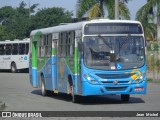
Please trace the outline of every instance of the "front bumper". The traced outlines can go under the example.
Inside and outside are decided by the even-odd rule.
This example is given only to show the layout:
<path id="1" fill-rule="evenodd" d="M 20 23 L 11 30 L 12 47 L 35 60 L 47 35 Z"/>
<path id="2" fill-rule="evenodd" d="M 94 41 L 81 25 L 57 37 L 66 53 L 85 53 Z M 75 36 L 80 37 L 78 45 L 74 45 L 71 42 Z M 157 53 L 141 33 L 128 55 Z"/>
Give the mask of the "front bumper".
<path id="1" fill-rule="evenodd" d="M 136 84 L 120 85 L 112 85 L 98 84 L 96 85 L 88 83 L 90 82 L 84 81 L 82 83 L 83 88 L 82 86 L 83 90 L 82 88 L 82 96 L 95 95 L 100 95 L 115 94 L 146 94 L 146 81 L 141 82 L 143 83 Z"/>

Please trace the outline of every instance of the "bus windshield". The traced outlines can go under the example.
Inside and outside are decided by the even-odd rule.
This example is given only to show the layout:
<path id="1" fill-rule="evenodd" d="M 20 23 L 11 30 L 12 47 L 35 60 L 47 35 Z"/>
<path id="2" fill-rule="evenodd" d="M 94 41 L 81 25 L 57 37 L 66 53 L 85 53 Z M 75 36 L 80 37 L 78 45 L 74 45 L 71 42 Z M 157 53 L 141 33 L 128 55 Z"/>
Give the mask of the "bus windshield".
<path id="1" fill-rule="evenodd" d="M 84 62 L 86 67 L 96 69 L 114 70 L 121 69 L 131 69 L 141 67 L 144 65 L 145 59 L 145 55 L 144 40 L 142 36 L 102 36 L 98 35 L 100 36 L 85 36 L 84 39 Z"/>

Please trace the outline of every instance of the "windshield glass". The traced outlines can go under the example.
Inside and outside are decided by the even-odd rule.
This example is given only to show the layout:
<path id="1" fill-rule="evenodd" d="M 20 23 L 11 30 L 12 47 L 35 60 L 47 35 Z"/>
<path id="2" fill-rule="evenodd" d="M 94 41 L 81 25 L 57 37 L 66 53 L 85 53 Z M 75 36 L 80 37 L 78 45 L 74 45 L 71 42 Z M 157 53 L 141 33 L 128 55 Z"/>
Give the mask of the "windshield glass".
<path id="1" fill-rule="evenodd" d="M 144 65 L 145 57 L 144 41 L 143 37 L 137 36 L 126 36 L 124 37 L 120 36 L 112 37 L 114 36 L 109 37 L 103 36 L 86 36 L 88 37 L 84 37 L 84 60 L 85 66 L 89 68 L 100 69 L 112 70 L 123 69 L 129 69 L 136 68 L 140 67 Z"/>

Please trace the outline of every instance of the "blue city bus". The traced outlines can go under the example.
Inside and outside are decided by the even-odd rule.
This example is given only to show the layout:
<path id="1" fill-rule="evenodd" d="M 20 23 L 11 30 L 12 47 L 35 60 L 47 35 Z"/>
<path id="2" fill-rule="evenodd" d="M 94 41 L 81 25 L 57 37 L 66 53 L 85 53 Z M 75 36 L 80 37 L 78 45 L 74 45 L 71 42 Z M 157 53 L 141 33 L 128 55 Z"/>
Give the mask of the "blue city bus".
<path id="1" fill-rule="evenodd" d="M 35 30 L 31 31 L 30 37 L 31 41 L 30 42 L 30 81 L 32 86 L 41 88 L 42 95 L 44 96 L 48 94 L 48 91 L 53 91 L 53 93 L 64 93 L 72 95 L 72 102 L 79 102 L 79 97 L 82 96 L 103 95 L 116 94 L 120 95 L 122 101 L 128 102 L 130 98 L 130 94 L 146 94 L 146 87 L 147 83 L 146 78 L 146 63 L 145 50 L 146 48 L 144 35 L 143 28 L 140 22 L 136 21 L 122 20 L 95 19 L 95 20 L 86 21 L 75 23 L 70 23 L 52 27 Z"/>

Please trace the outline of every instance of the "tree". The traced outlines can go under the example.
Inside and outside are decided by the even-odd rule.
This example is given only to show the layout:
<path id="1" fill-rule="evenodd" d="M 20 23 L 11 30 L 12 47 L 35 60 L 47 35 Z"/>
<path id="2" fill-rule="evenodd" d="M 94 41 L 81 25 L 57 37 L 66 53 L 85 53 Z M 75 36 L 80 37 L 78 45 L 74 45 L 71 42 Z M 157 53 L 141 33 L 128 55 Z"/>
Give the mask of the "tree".
<path id="1" fill-rule="evenodd" d="M 0 26 L 0 41 L 5 40 L 7 37 L 6 38 L 7 34 L 7 30 L 5 26 L 1 25 Z"/>
<path id="2" fill-rule="evenodd" d="M 64 8 L 55 7 L 53 8 L 48 8 L 42 9 L 37 12 L 35 16 L 32 16 L 32 20 L 33 24 L 32 28 L 35 29 L 49 27 L 59 25 L 61 23 L 67 23 L 71 22 L 72 18 L 71 18 L 73 14 L 70 12 L 65 10 Z"/>
<path id="3" fill-rule="evenodd" d="M 61 23 L 66 23 L 71 22 L 72 18 L 71 18 L 73 14 L 71 12 L 67 11 L 63 8 L 56 8 L 58 7 L 51 8 L 47 8 L 39 10 L 36 14 L 29 14 L 35 12 L 35 8 L 39 5 L 37 4 L 33 4 L 30 8 L 26 8 L 26 3 L 22 2 L 21 2 L 17 8 L 13 8 L 10 6 L 8 6 L 0 8 L 0 40 L 4 40 L 9 39 L 11 40 L 16 39 L 23 39 L 30 36 L 30 32 L 35 29 L 54 26 L 57 25 L 58 25 Z"/>
<path id="4" fill-rule="evenodd" d="M 3 40 L 8 39 L 12 40 L 17 38 L 20 39 L 24 39 L 25 37 L 29 37 L 29 36 L 31 29 L 30 30 L 31 26 L 31 23 L 29 17 L 29 8 L 24 8 L 26 7 L 26 3 L 22 2 L 21 2 L 17 8 L 12 8 L 11 6 L 7 6 L 0 8 L 0 21 L 2 25 L 1 28 L 3 28 L 3 32 L 5 30 L 7 34 L 3 34 Z M 38 4 L 33 4 L 30 8 L 31 12 L 33 13 L 35 8 L 36 8 Z"/>
<path id="5" fill-rule="evenodd" d="M 80 18 L 87 13 L 88 13 L 88 17 L 90 18 L 97 17 L 104 17 L 104 12 L 105 14 L 104 9 L 105 11 L 104 7 L 105 7 L 108 13 L 108 18 L 113 19 L 114 19 L 115 3 L 115 1 L 113 0 L 78 0 L 77 5 L 77 17 Z M 119 13 L 120 17 L 126 19 L 130 19 L 130 14 L 128 8 L 127 8 L 125 3 L 129 2 L 127 1 L 129 0 L 121 0 L 119 3 Z"/>
<path id="6" fill-rule="evenodd" d="M 15 35 L 10 32 L 12 29 L 9 28 L 12 28 L 12 22 L 15 20 L 13 20 L 15 17 L 16 13 L 15 9 L 14 9 L 10 6 L 6 6 L 1 8 L 0 9 L 0 24 L 1 22 L 0 29 L 0 40 L 4 40 L 9 39 L 9 40 L 14 39 Z"/>
<path id="7" fill-rule="evenodd" d="M 14 9 L 10 6 L 6 6 L 1 8 L 0 9 L 0 23 L 4 24 L 3 25 L 7 24 L 8 21 L 13 18 L 13 17 L 16 13 L 15 9 Z"/>
<path id="8" fill-rule="evenodd" d="M 147 37 L 149 36 L 153 36 L 153 34 L 155 38 L 157 35 L 157 40 L 160 40 L 160 0 L 148 0 L 146 4 L 139 9 L 136 15 L 136 19 L 142 22 L 142 23 L 144 27 L 145 32 L 146 30 L 146 35 Z M 152 15 L 157 17 L 157 27 L 152 23 L 148 23 L 149 18 L 147 18 L 151 15 L 152 13 Z M 157 13 L 154 13 L 153 11 L 153 7 L 157 7 Z M 154 38 L 149 38 L 152 39 Z"/>

